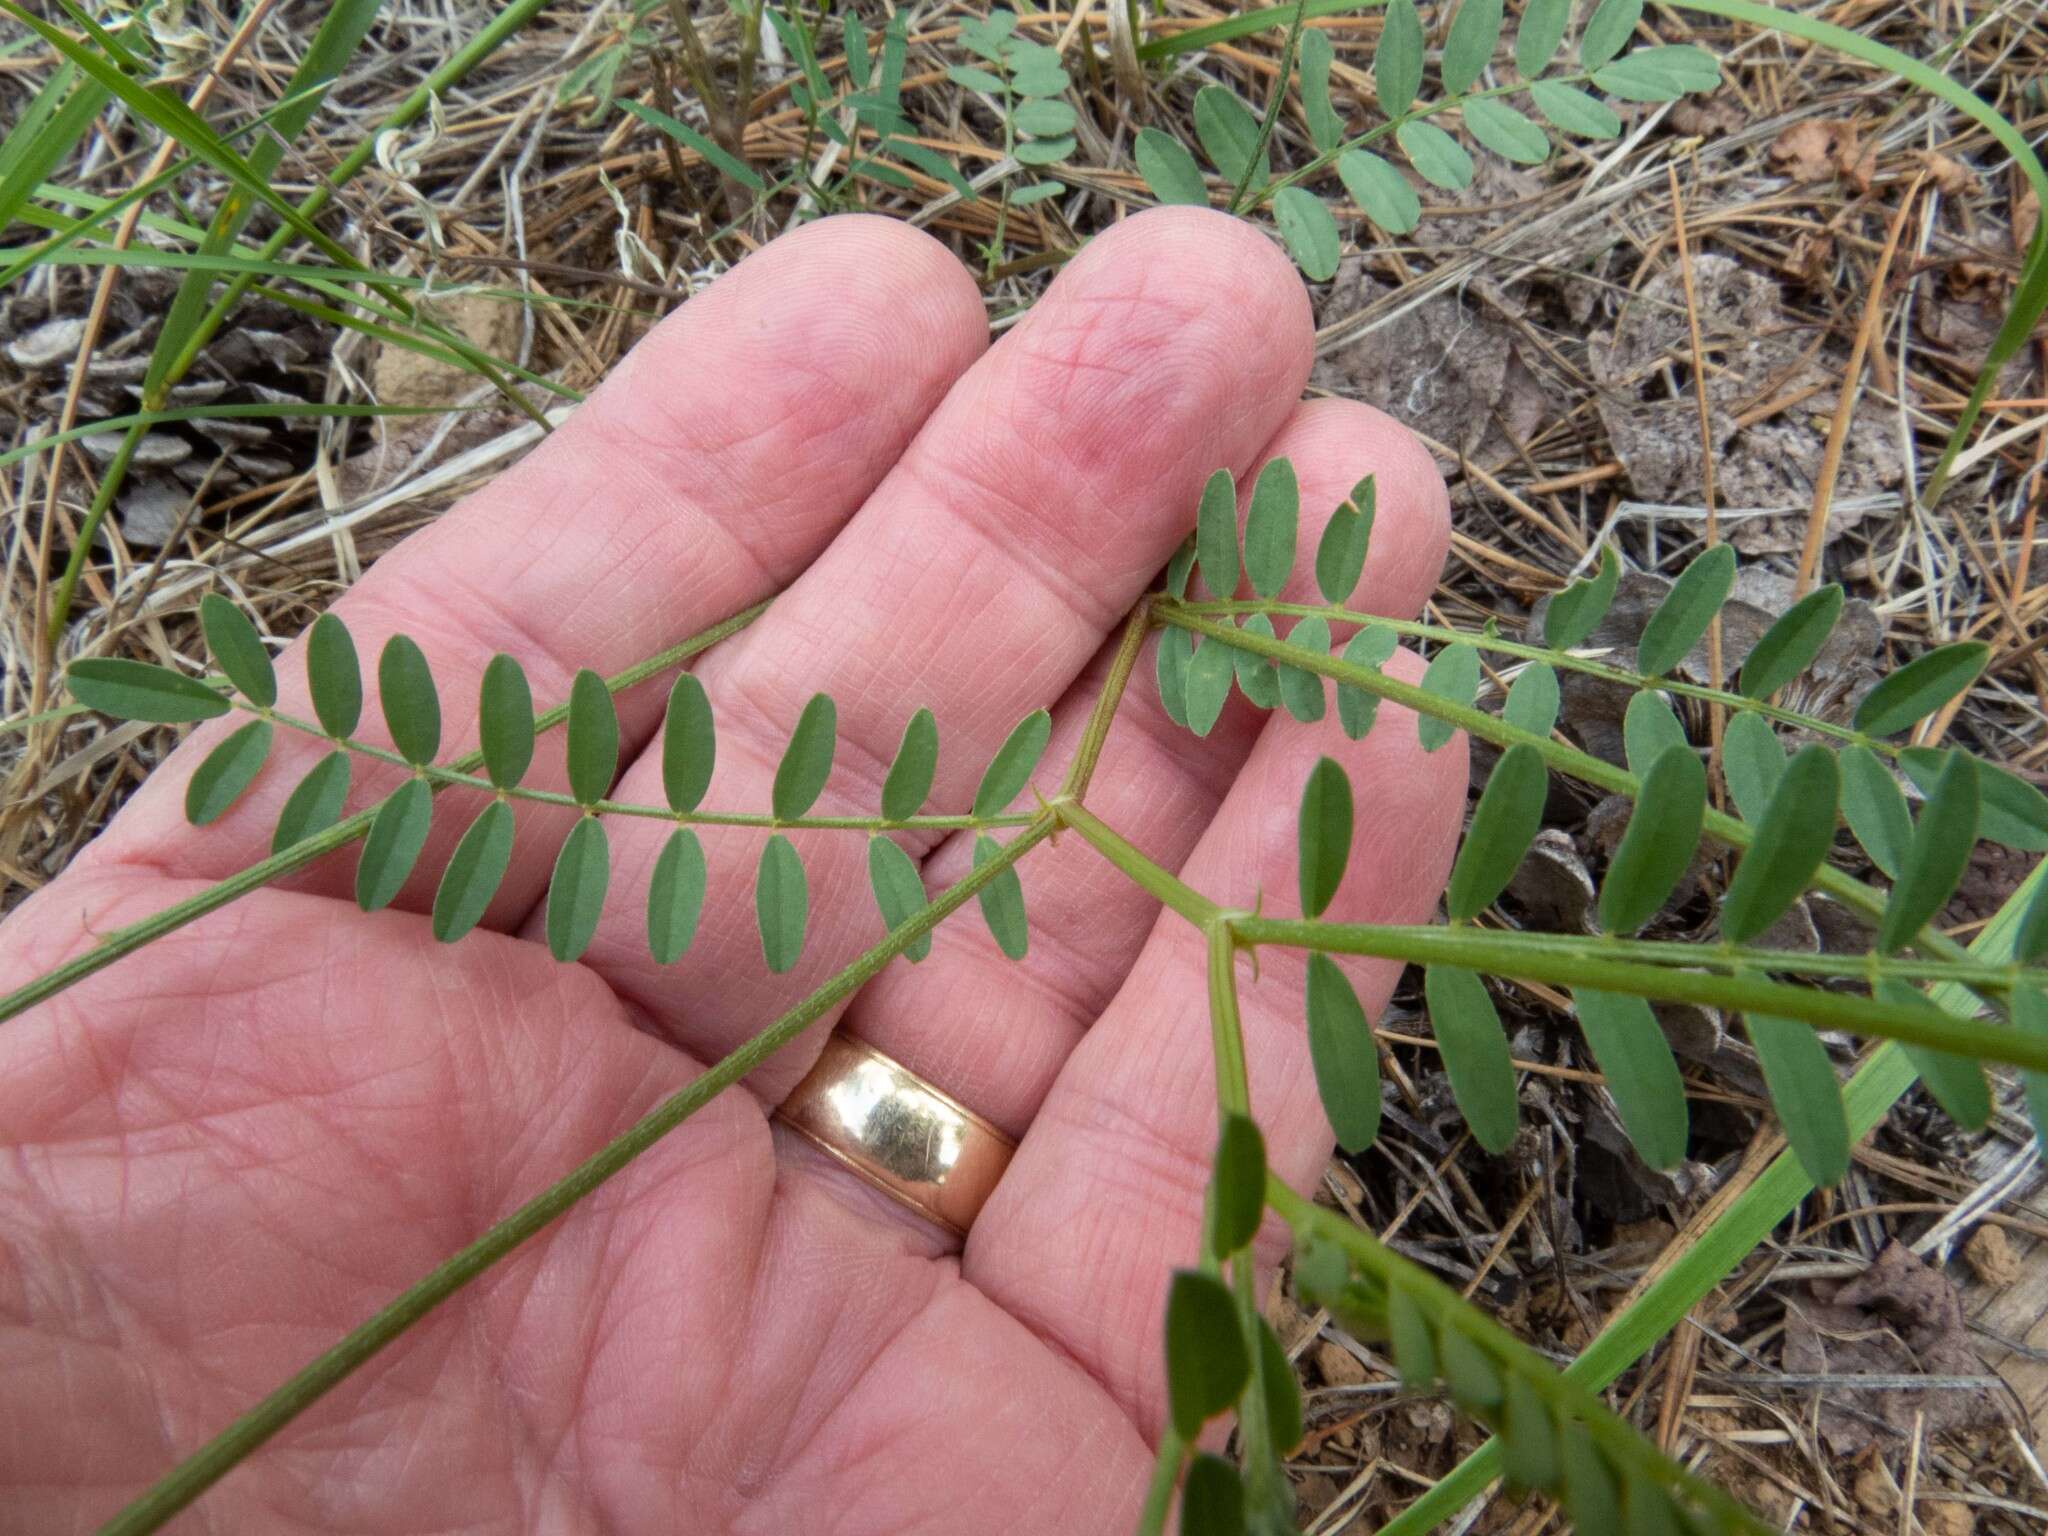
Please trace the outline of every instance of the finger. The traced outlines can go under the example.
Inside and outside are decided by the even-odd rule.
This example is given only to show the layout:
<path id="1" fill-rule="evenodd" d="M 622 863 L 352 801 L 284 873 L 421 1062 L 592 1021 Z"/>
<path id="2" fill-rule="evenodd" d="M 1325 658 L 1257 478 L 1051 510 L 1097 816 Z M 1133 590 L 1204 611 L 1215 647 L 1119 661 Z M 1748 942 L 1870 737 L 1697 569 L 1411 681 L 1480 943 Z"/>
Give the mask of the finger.
<path id="1" fill-rule="evenodd" d="M 913 707 L 932 708 L 941 739 L 932 810 L 966 811 L 986 763 L 1023 714 L 1056 703 L 1180 540 L 1189 508 L 1214 464 L 1247 465 L 1293 407 L 1306 376 L 1313 333 L 1303 288 L 1275 247 L 1239 222 L 1203 212 L 1176 210 L 1133 218 L 1089 244 L 1020 326 L 962 378 L 880 490 L 760 624 L 698 669 L 720 718 L 718 770 L 705 805 L 728 810 L 766 810 L 776 765 L 807 696 L 821 690 L 838 700 L 837 768 L 819 811 L 875 816 L 884 774 Z M 640 896 L 669 828 L 647 821 L 613 829 L 617 891 L 587 961 L 690 1050 L 715 1058 L 880 935 L 861 836 L 800 833 L 814 917 L 802 964 L 781 978 L 764 972 L 751 895 L 762 837 L 743 831 L 704 836 L 712 878 L 704 929 L 679 968 L 661 969 L 649 955 Z M 626 799 L 659 798 L 659 755 L 651 752 L 621 786 Z M 1236 301 L 1218 306 L 1208 296 L 1228 289 Z"/>
<path id="2" fill-rule="evenodd" d="M 1070 1057 L 967 1244 L 962 1273 L 1095 1374 L 1149 1435 L 1159 1426 L 1163 1402 L 1159 1317 L 1168 1276 L 1195 1258 L 1217 1121 L 1202 934 L 1176 915 L 1165 914 L 1116 1000 Z M 1319 754 L 1345 765 L 1358 797 L 1358 822 L 1348 873 L 1327 915 L 1333 921 L 1404 923 L 1427 921 L 1442 887 L 1462 814 L 1466 783 L 1464 737 L 1430 755 L 1421 751 L 1412 712 L 1382 704 L 1375 727 L 1359 745 L 1346 742 L 1332 718 L 1311 726 L 1274 720 L 1184 871 L 1187 882 L 1227 907 L 1296 913 L 1296 808 L 1302 783 Z M 1258 953 L 1258 977 L 1239 962 L 1241 1011 L 1253 1111 L 1265 1134 L 1270 1167 L 1293 1185 L 1306 1185 L 1329 1155 L 1331 1136 L 1317 1098 L 1303 1029 L 1303 959 L 1297 952 L 1267 949 Z M 1371 1019 L 1383 1010 L 1401 968 L 1390 961 L 1347 965 Z M 1421 663 L 1404 652 L 1387 665 L 1391 673 L 1414 680 Z M 1087 1255 L 1087 1263 L 1047 1263 L 1049 1253 Z"/>
<path id="3" fill-rule="evenodd" d="M 443 761 L 474 746 L 477 681 L 493 652 L 508 651 L 524 664 L 540 707 L 563 698 L 578 667 L 617 671 L 775 592 L 810 562 L 889 470 L 931 409 L 986 344 L 986 319 L 973 283 L 939 243 L 887 219 L 829 219 L 765 247 L 683 306 L 629 354 L 592 398 L 523 462 L 379 562 L 335 608 L 353 630 L 373 695 L 376 657 L 389 634 L 407 632 L 420 641 L 440 686 Z M 183 781 L 230 722 L 209 727 L 143 790 L 90 856 L 217 879 L 265 855 L 282 802 L 327 744 L 287 731 L 259 783 L 224 820 L 197 832 L 183 823 Z M 518 852 L 493 912 L 524 913 L 567 826 L 561 814 L 524 806 Z M 461 793 L 441 797 L 435 833 L 400 903 L 419 908 L 478 801 Z M 661 692 L 643 687 L 619 698 L 625 742 L 643 742 L 659 715 Z M 396 786 L 400 775 L 358 758 L 352 805 L 366 805 Z M 303 877 L 304 888 L 337 895 L 352 889 L 353 859 L 326 860 Z M 280 665 L 284 711 L 310 719 L 298 645 Z M 545 738 L 526 782 L 561 789 L 560 737 Z M 389 741 L 372 699 L 358 735 L 379 745 Z"/>
<path id="4" fill-rule="evenodd" d="M 1029 917 L 1030 948 L 1021 963 L 1004 956 L 979 918 L 970 914 L 937 930 L 931 956 L 916 966 L 893 966 L 861 993 L 848 1014 L 847 1028 L 1015 1135 L 1021 1135 L 1071 1050 L 1121 987 L 1153 926 L 1159 903 L 1073 836 L 1034 852 L 1019 868 Z M 1298 406 L 1263 455 L 1292 461 L 1300 485 L 1304 518 L 1294 574 L 1281 595 L 1290 601 L 1317 601 L 1312 561 L 1323 524 L 1365 473 L 1378 477 L 1378 518 L 1368 560 L 1352 606 L 1389 616 L 1413 617 L 1427 597 L 1448 548 L 1448 508 L 1443 484 L 1427 451 L 1400 424 L 1362 404 L 1326 400 Z M 1207 738 L 1196 738 L 1169 719 L 1160 703 L 1149 645 L 1124 695 L 1086 798 L 1089 807 L 1171 870 L 1179 870 L 1214 815 L 1268 718 L 1237 693 Z M 1107 677 L 1114 641 L 1058 708 L 1049 762 L 1069 761 Z M 927 861 L 926 886 L 936 890 L 962 877 L 971 866 L 972 837 L 955 835 Z"/>

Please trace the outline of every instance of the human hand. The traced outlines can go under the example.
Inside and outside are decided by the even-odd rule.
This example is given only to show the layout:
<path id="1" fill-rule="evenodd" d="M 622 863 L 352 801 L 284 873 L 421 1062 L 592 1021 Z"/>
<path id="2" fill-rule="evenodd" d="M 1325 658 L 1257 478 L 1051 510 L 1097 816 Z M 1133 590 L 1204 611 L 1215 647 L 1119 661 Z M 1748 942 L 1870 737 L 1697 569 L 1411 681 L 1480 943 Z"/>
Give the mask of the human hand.
<path id="1" fill-rule="evenodd" d="M 1021 863 L 1033 945 L 1013 964 L 971 915 L 941 926 L 923 964 L 891 966 L 831 1017 L 1022 1140 L 964 1246 L 887 1202 L 767 1118 L 825 1043 L 823 1022 L 369 1362 L 204 1498 L 193 1528 L 1114 1532 L 1133 1521 L 1164 1412 L 1159 1317 L 1169 1272 L 1196 1253 L 1215 1118 L 1200 936 L 1071 836 Z M 938 243 L 883 219 L 831 219 L 778 241 L 683 306 L 527 461 L 378 563 L 338 606 L 368 653 L 398 629 L 418 637 L 441 680 L 452 748 L 475 744 L 474 686 L 492 652 L 518 655 L 543 698 L 563 698 L 579 665 L 611 672 L 780 590 L 769 614 L 695 663 L 722 725 L 708 808 L 762 810 L 783 741 L 812 691 L 838 699 L 839 758 L 819 810 L 870 813 L 905 717 L 928 704 L 942 730 L 935 808 L 965 809 L 981 766 L 1022 713 L 1051 709 L 1050 775 L 1072 754 L 1124 616 L 1186 533 L 1207 472 L 1288 455 L 1318 513 L 1375 471 L 1379 519 L 1357 606 L 1410 616 L 1433 585 L 1447 543 L 1447 501 L 1430 459 L 1402 428 L 1359 404 L 1298 404 L 1311 356 L 1310 310 L 1286 259 L 1248 226 L 1203 211 L 1165 210 L 1129 219 L 1078 255 L 1027 319 L 991 349 L 974 284 Z M 759 831 L 704 829 L 712 879 L 700 935 L 678 966 L 655 967 L 639 928 L 660 822 L 612 824 L 613 895 L 584 961 L 559 965 L 536 935 L 563 814 L 525 804 L 510 870 L 479 933 L 441 948 L 421 915 L 466 816 L 446 814 L 394 909 L 362 914 L 340 858 L 163 939 L 0 1030 L 0 1530 L 83 1530 L 108 1517 L 337 1337 L 809 992 L 879 935 L 859 836 L 800 832 L 813 898 L 805 956 L 784 976 L 763 969 L 750 895 Z M 1318 754 L 1336 755 L 1361 791 L 1356 851 L 1332 918 L 1418 922 L 1435 907 L 1465 797 L 1462 749 L 1422 755 L 1411 716 L 1388 705 L 1363 743 L 1233 702 L 1206 740 L 1170 727 L 1150 683 L 1150 644 L 1087 796 L 1091 811 L 1220 902 L 1291 909 L 1296 796 Z M 0 991 L 263 856 L 281 799 L 321 745 L 293 737 L 245 801 L 207 830 L 184 825 L 182 784 L 222 727 L 207 726 L 149 781 L 111 829 L 5 926 Z M 1277 1173 L 1306 1187 L 1330 1151 L 1302 1036 L 1299 956 L 1270 951 L 1242 994 L 1253 1102 Z M 658 693 L 622 694 L 622 799 L 659 800 Z M 910 842 L 934 891 L 967 872 L 971 838 Z M 1370 1014 L 1383 1008 L 1398 967 L 1362 962 L 1352 972 Z M 544 738 L 528 783 L 562 785 L 560 738 Z M 1310 594 L 1314 527 L 1303 536 L 1294 595 Z M 356 804 L 395 788 L 397 773 L 358 782 Z"/>

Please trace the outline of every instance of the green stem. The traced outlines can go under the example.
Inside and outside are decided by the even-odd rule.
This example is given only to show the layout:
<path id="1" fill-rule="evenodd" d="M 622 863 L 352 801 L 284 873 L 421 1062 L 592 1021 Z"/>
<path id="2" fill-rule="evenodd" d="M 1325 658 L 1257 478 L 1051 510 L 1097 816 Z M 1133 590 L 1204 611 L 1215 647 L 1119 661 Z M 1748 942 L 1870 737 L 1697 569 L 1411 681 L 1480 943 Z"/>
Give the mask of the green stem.
<path id="1" fill-rule="evenodd" d="M 232 701 L 240 711 L 316 738 L 366 758 L 398 767 L 436 786 L 470 788 L 494 797 L 623 817 L 659 820 L 682 826 L 715 826 L 794 830 L 846 830 L 866 832 L 978 830 L 1026 826 L 1037 817 L 1034 811 L 978 817 L 971 815 L 926 815 L 894 820 L 882 817 L 814 816 L 780 819 L 766 813 L 678 812 L 666 806 L 601 799 L 587 804 L 566 793 L 515 786 L 497 786 L 489 778 L 454 767 L 414 764 L 396 752 L 351 738 L 330 737 L 317 723 L 255 706 L 238 696 Z"/>
<path id="2" fill-rule="evenodd" d="M 1151 623 L 1151 596 L 1142 598 L 1126 622 L 1104 686 L 1095 703 L 1060 792 L 1078 802 L 1084 798 Z"/>
<path id="3" fill-rule="evenodd" d="M 1111 863 L 1172 910 L 1205 931 L 1224 915 L 1223 909 L 1138 850 L 1079 803 L 1062 796 L 1052 807 L 1060 823 L 1074 830 Z"/>
<path id="4" fill-rule="evenodd" d="M 1935 1010 L 1885 1003 L 1877 998 L 1778 983 L 1750 974 L 1726 976 L 1665 966 L 1596 958 L 1551 935 L 1511 936 L 1470 927 L 1345 925 L 1286 919 L 1235 918 L 1230 923 L 1241 941 L 1397 959 L 1414 964 L 1445 964 L 1526 980 L 1700 1004 L 1734 1012 L 1754 1012 L 1794 1018 L 1810 1025 L 1900 1041 L 1940 1051 L 2048 1073 L 2048 1039 L 1975 1019 L 1953 1018 Z M 1707 964 L 1726 958 L 1703 946 L 1701 958 Z"/>
<path id="5" fill-rule="evenodd" d="M 377 812 L 371 806 L 316 836 L 297 843 L 183 901 L 127 927 L 113 930 L 87 951 L 0 998 L 0 1023 L 11 1019 L 149 943 L 296 870 L 366 834 Z M 674 666 L 750 625 L 769 605 L 765 600 L 605 680 L 610 691 L 616 694 Z M 536 729 L 543 732 L 566 720 L 569 707 L 565 701 L 536 718 Z M 464 771 L 482 765 L 481 751 L 457 759 L 455 766 Z"/>
<path id="6" fill-rule="evenodd" d="M 1626 670 L 1568 652 L 1420 622 L 1391 619 L 1343 608 L 1263 601 L 1186 602 L 1173 605 L 1181 611 L 1214 617 L 1264 614 L 1270 617 L 1320 617 L 1331 623 L 1381 627 L 1405 638 L 1440 644 L 1466 643 L 1481 651 L 1542 663 L 1636 690 L 1657 690 L 1763 716 L 1775 722 L 1868 748 L 1878 754 L 1896 758 L 1902 750 L 1898 745 L 1843 726 L 1735 692 Z"/>
<path id="7" fill-rule="evenodd" d="M 1163 1536 L 1170 1505 L 1188 1449 L 1175 1430 L 1169 1425 L 1163 1429 L 1147 1494 L 1136 1529 L 1136 1536 Z M 1122 4 L 1124 0 L 1111 0 Z"/>
<path id="8" fill-rule="evenodd" d="M 1242 213 L 1244 199 L 1252 178 L 1271 141 L 1293 72 L 1300 34 L 1307 11 L 1307 0 L 1297 0 L 1276 76 L 1270 91 L 1256 141 L 1234 186 L 1227 207 L 1234 216 Z"/>
<path id="9" fill-rule="evenodd" d="M 260 1404 L 166 1476 L 103 1528 L 102 1536 L 137 1536 L 157 1529 L 418 1320 L 550 1224 L 722 1092 L 737 1083 L 883 969 L 895 957 L 1051 833 L 1052 821 L 1047 816 L 884 938 L 797 1005 L 561 1179 L 427 1275 L 265 1398 Z"/>

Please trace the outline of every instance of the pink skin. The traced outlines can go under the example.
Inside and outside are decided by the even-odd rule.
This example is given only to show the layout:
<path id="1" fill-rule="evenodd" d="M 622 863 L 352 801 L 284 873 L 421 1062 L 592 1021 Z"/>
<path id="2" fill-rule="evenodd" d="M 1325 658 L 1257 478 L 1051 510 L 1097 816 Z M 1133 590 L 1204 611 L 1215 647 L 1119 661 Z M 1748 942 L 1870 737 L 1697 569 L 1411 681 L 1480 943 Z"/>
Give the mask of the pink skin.
<path id="1" fill-rule="evenodd" d="M 1001 959 L 971 912 L 944 927 L 922 966 L 894 965 L 845 1009 L 857 1030 L 1025 1138 L 963 1252 L 771 1129 L 765 1114 L 816 1052 L 814 1030 L 342 1385 L 200 1501 L 180 1530 L 1116 1531 L 1135 1517 L 1161 1416 L 1159 1309 L 1169 1269 L 1194 1253 L 1215 1108 L 1197 937 L 1070 836 L 1023 864 L 1033 948 L 1019 966 Z M 1379 473 L 1380 518 L 1360 603 L 1412 615 L 1432 584 L 1447 541 L 1446 497 L 1426 455 L 1393 423 L 1355 404 L 1297 405 L 1312 347 L 1306 297 L 1279 252 L 1243 225 L 1200 211 L 1136 216 L 1090 244 L 1028 320 L 992 349 L 971 281 L 935 242 L 893 223 L 837 218 L 772 244 L 656 330 L 574 420 L 521 466 L 384 560 L 340 605 L 367 659 L 400 626 L 419 637 L 442 685 L 445 754 L 473 744 L 475 681 L 494 650 L 519 654 L 544 702 L 562 697 L 576 665 L 616 669 L 787 585 L 772 614 L 700 664 L 722 726 L 710 807 L 764 809 L 779 747 L 811 690 L 836 695 L 842 741 L 823 809 L 867 812 L 910 709 L 930 705 L 942 729 L 935 809 L 964 810 L 982 765 L 1021 714 L 1053 709 L 1048 787 L 1071 752 L 1121 618 L 1181 539 L 1207 471 L 1289 455 L 1303 483 L 1302 594 L 1322 516 L 1364 471 Z M 448 814 L 394 911 L 359 914 L 344 857 L 196 923 L 0 1030 L 0 1531 L 89 1530 L 417 1276 L 552 1181 L 880 936 L 857 835 L 803 833 L 814 915 L 803 961 L 782 978 L 762 966 L 749 895 L 759 833 L 707 836 L 713 875 L 703 932 L 680 966 L 657 971 L 637 934 L 658 825 L 613 823 L 615 888 L 586 962 L 559 966 L 532 937 L 562 818 L 523 808 L 514 866 L 482 932 L 444 949 L 420 916 L 467 813 Z M 1334 917 L 1425 920 L 1443 882 L 1466 783 L 1462 741 L 1425 757 L 1408 714 L 1388 707 L 1366 743 L 1233 704 L 1206 742 L 1164 723 L 1146 655 L 1089 797 L 1096 812 L 1221 902 L 1292 912 L 1294 798 L 1317 753 L 1344 761 L 1360 794 L 1360 837 Z M 243 806 L 203 832 L 183 825 L 181 785 L 219 725 L 200 730 L 90 850 L 5 926 L 0 988 L 11 988 L 262 854 L 280 801 L 318 748 L 292 739 Z M 1254 1100 L 1277 1170 L 1305 1187 L 1330 1149 L 1301 1036 L 1299 958 L 1268 952 L 1242 994 Z M 658 688 L 625 697 L 622 799 L 658 799 Z M 966 841 L 915 844 L 934 889 L 965 871 Z M 1353 967 L 1368 1009 L 1384 1006 L 1394 967 Z M 531 782 L 562 783 L 559 735 L 545 741 Z M 352 806 L 394 782 L 361 774 Z"/>

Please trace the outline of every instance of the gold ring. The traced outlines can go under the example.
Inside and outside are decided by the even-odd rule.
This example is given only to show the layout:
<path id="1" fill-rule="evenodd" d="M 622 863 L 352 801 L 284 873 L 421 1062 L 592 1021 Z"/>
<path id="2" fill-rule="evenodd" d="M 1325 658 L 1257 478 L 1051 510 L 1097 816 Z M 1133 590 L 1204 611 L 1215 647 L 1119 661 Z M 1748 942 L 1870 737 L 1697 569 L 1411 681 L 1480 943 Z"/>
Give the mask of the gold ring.
<path id="1" fill-rule="evenodd" d="M 863 1041 L 834 1032 L 813 1068 L 776 1112 L 787 1125 L 872 1186 L 930 1220 L 964 1237 L 1010 1161 L 1016 1144 L 993 1125 Z"/>

